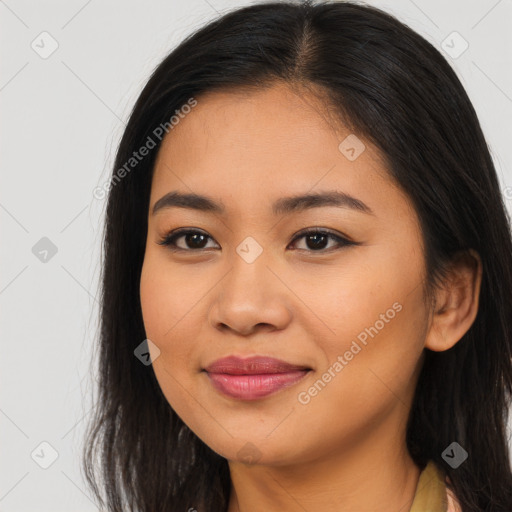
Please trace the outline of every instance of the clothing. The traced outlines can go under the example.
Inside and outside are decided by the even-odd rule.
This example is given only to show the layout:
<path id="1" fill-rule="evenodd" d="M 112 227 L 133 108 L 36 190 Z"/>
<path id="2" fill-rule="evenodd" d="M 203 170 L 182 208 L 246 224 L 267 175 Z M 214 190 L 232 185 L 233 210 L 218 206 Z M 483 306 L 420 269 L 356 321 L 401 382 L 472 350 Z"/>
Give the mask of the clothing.
<path id="1" fill-rule="evenodd" d="M 429 461 L 425 469 L 421 472 L 410 512 L 462 512 L 459 504 L 455 496 L 447 487 L 443 474 L 433 461 Z"/>

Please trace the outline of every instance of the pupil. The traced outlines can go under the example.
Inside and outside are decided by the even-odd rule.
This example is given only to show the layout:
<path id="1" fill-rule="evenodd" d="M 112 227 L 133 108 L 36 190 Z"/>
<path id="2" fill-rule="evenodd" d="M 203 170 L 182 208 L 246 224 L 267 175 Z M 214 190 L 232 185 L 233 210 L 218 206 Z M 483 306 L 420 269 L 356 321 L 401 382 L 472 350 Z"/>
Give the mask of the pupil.
<path id="1" fill-rule="evenodd" d="M 191 245 L 194 247 L 199 248 L 197 247 L 201 248 L 204 244 L 205 235 L 196 233 L 194 233 L 186 235 L 186 238 L 187 244 Z M 204 243 L 202 245 L 200 240 L 199 244 L 196 243 L 199 237 L 203 238 L 202 242 Z"/>
<path id="2" fill-rule="evenodd" d="M 312 234 L 314 235 L 309 235 L 307 238 L 308 242 L 313 241 L 313 245 L 312 247 L 308 245 L 310 248 L 314 249 L 323 248 L 326 244 L 321 242 L 318 245 L 318 238 L 324 239 L 323 240 L 323 242 L 325 242 L 326 236 L 322 234 Z"/>

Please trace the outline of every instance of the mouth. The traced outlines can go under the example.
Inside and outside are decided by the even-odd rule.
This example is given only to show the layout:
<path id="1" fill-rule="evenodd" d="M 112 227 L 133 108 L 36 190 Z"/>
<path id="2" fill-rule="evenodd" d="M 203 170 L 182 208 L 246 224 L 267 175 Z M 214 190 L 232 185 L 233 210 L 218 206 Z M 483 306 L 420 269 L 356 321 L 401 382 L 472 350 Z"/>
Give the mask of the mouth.
<path id="1" fill-rule="evenodd" d="M 243 359 L 236 356 L 231 356 L 217 360 L 203 369 L 213 387 L 224 395 L 233 398 L 244 400 L 256 400 L 268 396 L 297 383 L 305 377 L 312 369 L 303 365 L 291 364 L 281 360 L 269 357 L 257 356 Z"/>
<path id="2" fill-rule="evenodd" d="M 209 373 L 240 375 L 247 375 L 270 374 L 287 373 L 295 371 L 308 370 L 312 369 L 303 365 L 292 364 L 282 360 L 270 357 L 262 356 L 252 356 L 247 358 L 243 358 L 233 355 L 216 360 L 203 370 Z"/>

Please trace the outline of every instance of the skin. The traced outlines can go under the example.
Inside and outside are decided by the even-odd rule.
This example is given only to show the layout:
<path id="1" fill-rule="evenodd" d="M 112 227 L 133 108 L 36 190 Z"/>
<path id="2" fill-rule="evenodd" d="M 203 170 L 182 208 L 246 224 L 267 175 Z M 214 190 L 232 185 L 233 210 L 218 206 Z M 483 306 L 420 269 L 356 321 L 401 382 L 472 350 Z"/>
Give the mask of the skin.
<path id="1" fill-rule="evenodd" d="M 271 88 L 246 92 L 216 92 L 197 97 L 198 105 L 168 133 L 159 152 L 152 183 L 145 257 L 139 284 L 146 335 L 161 350 L 152 367 L 168 403 L 199 438 L 228 461 L 233 484 L 228 511 L 407 511 L 413 500 L 420 472 L 408 453 L 405 442 L 406 424 L 425 349 L 447 350 L 463 336 L 476 316 L 481 275 L 478 255 L 457 260 L 451 276 L 437 292 L 435 309 L 428 308 L 424 293 L 425 265 L 420 227 L 413 205 L 392 179 L 377 148 L 361 138 L 367 148 L 352 162 L 337 147 L 352 132 L 331 117 L 318 96 L 307 90 L 276 83 Z M 232 354 L 240 356 L 265 355 L 313 368 L 300 382 L 255 402 L 229 398 L 214 389 L 202 368 L 217 359 Z M 285 196 L 329 190 L 343 191 L 365 203 L 373 214 L 346 207 L 326 206 L 274 216 L 270 204 Z M 402 307 L 352 359 L 306 404 L 298 401 L 298 394 L 308 390 L 350 348 L 353 341 L 396 303 Z M 206 195 L 224 204 L 227 212 L 222 215 L 179 207 L 165 208 L 152 215 L 153 204 L 170 191 Z M 207 233 L 206 247 L 198 250 L 183 237 L 176 241 L 183 250 L 177 253 L 158 243 L 170 230 L 186 227 Z M 292 242 L 297 232 L 306 228 L 327 229 L 359 244 L 339 247 L 328 237 L 319 250 L 304 237 Z M 248 264 L 235 250 L 250 235 L 264 250 L 254 262 Z M 250 452 L 252 463 L 242 456 Z"/>

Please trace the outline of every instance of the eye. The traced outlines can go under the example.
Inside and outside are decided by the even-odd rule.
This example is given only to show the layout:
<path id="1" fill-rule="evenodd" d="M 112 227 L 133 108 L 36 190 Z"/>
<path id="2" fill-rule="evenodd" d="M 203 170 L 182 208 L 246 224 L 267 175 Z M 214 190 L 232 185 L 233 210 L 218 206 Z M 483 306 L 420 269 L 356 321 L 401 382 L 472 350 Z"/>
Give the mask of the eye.
<path id="1" fill-rule="evenodd" d="M 332 232 L 322 229 L 310 228 L 301 232 L 295 236 L 290 245 L 294 245 L 299 239 L 304 239 L 306 244 L 306 249 L 298 249 L 310 252 L 329 252 L 333 249 L 338 249 L 345 246 L 358 245 L 358 243 Z M 166 234 L 157 244 L 168 247 L 172 250 L 179 251 L 197 252 L 204 249 L 213 248 L 207 246 L 208 239 L 213 240 L 210 236 L 201 231 L 182 228 Z M 334 246 L 329 247 L 325 250 L 328 245 L 329 241 L 334 241 Z M 177 241 L 183 239 L 181 246 Z"/>
<path id="2" fill-rule="evenodd" d="M 171 232 L 164 236 L 158 243 L 159 245 L 168 246 L 172 250 L 181 250 L 185 251 L 200 250 L 205 248 L 205 241 L 211 237 L 202 231 L 186 229 L 180 229 Z M 180 248 L 176 241 L 182 238 L 184 239 L 185 247 L 181 246 Z"/>
<path id="3" fill-rule="evenodd" d="M 344 247 L 344 246 L 357 245 L 357 243 L 349 240 L 344 237 L 329 231 L 322 229 L 309 228 L 305 231 L 300 232 L 292 241 L 292 244 L 298 240 L 304 239 L 305 241 L 308 252 L 329 252 L 333 249 L 335 250 Z M 335 242 L 334 247 L 332 246 L 325 250 L 327 244 L 330 240 Z"/>

